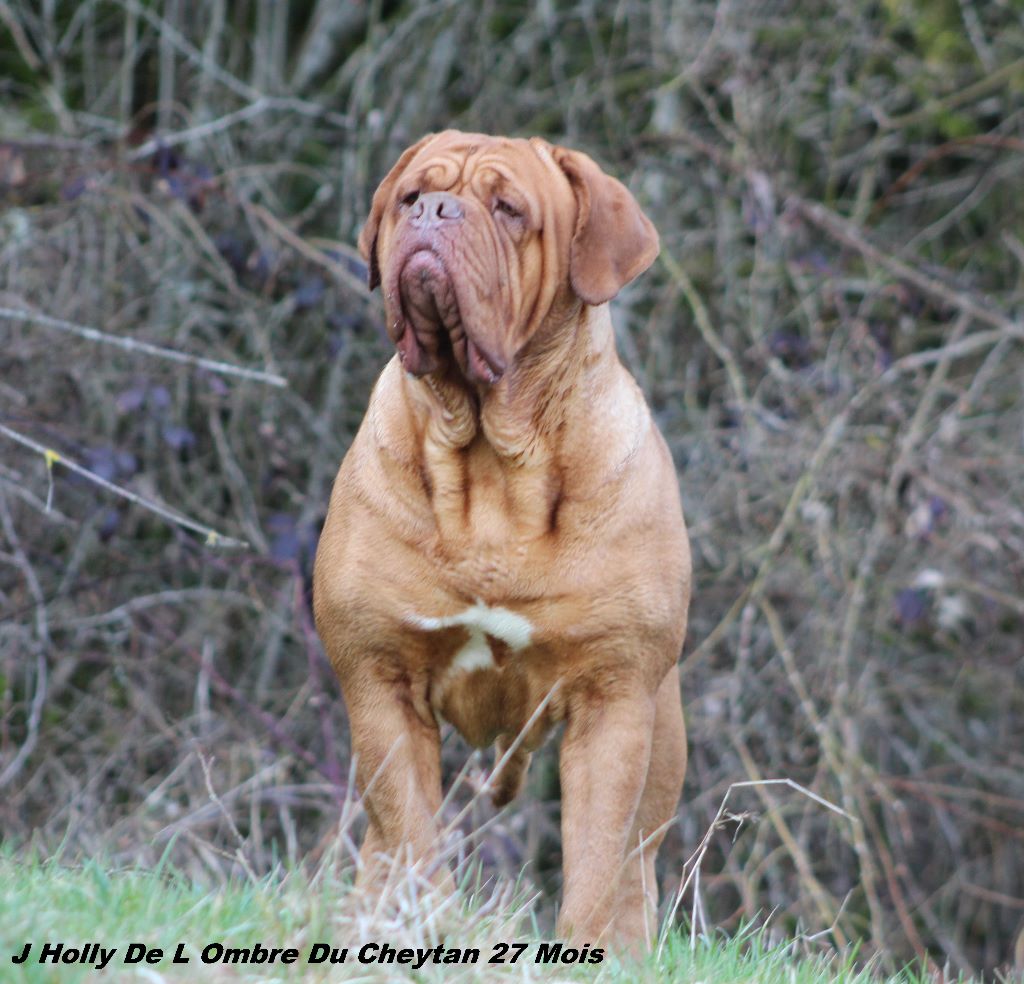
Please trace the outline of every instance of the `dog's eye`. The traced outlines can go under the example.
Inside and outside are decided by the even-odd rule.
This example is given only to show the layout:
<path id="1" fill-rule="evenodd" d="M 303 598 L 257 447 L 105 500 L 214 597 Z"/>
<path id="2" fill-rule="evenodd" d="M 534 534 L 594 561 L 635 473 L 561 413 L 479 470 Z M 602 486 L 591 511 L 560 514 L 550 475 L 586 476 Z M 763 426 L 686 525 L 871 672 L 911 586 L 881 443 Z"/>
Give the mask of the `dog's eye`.
<path id="1" fill-rule="evenodd" d="M 412 206 L 418 199 L 420 194 L 419 190 L 413 190 L 404 196 L 401 200 L 401 205 L 408 207 Z"/>
<path id="2" fill-rule="evenodd" d="M 494 210 L 503 213 L 512 218 L 521 218 L 523 213 L 508 201 L 499 198 L 495 200 L 494 206 Z"/>

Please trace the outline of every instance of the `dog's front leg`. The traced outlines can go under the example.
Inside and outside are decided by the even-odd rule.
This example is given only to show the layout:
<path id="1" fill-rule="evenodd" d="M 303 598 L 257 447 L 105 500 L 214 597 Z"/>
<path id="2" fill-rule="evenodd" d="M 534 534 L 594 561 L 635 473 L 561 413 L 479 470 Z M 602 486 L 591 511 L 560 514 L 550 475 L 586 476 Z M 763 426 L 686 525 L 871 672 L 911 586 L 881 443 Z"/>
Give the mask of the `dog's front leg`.
<path id="1" fill-rule="evenodd" d="M 356 766 L 356 780 L 370 824 L 360 854 L 359 884 L 380 880 L 388 875 L 388 862 L 421 864 L 423 873 L 437 885 L 448 885 L 451 877 L 437 858 L 438 842 L 437 814 L 441 804 L 440 737 L 433 717 L 418 713 L 404 685 L 390 683 L 345 691 Z"/>
<path id="2" fill-rule="evenodd" d="M 622 873 L 629 837 L 646 780 L 651 752 L 654 700 L 643 692 L 604 703 L 599 699 L 571 707 L 561 751 L 560 770 L 562 796 L 563 902 L 558 922 L 558 934 L 578 943 L 595 942 L 607 935 L 613 920 L 616 889 Z"/>

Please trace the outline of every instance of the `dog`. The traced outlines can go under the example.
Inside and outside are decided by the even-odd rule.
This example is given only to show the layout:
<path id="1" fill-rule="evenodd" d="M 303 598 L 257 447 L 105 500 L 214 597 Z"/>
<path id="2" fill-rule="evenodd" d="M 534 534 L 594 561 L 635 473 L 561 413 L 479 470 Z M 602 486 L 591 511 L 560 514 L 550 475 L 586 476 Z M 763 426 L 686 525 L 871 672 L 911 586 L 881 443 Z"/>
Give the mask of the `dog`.
<path id="1" fill-rule="evenodd" d="M 436 869 L 441 802 L 440 723 L 447 720 L 475 747 L 497 746 L 489 791 L 499 807 L 519 792 L 530 757 L 555 725 L 565 724 L 560 753 L 563 898 L 556 929 L 567 940 L 643 946 L 655 927 L 657 897 L 654 858 L 679 802 L 687 755 L 677 664 L 685 634 L 691 577 L 689 547 L 672 458 L 636 383 L 617 358 L 608 301 L 652 264 L 659 250 L 658 234 L 630 192 L 585 154 L 543 141 L 447 131 L 425 137 L 405 151 L 378 187 L 359 243 L 372 288 L 382 287 L 388 333 L 397 350 L 375 385 L 364 420 L 338 471 L 314 567 L 314 607 L 318 631 L 339 679 L 350 722 L 356 777 L 368 818 L 358 877 L 372 880 L 386 856 Z"/>

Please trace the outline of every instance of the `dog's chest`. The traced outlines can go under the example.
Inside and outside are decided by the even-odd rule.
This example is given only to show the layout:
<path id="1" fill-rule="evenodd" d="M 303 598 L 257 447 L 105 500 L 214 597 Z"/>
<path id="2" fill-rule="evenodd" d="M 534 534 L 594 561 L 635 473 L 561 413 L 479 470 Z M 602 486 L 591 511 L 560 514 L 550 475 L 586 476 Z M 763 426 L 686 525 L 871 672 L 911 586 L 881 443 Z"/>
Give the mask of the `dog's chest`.
<path id="1" fill-rule="evenodd" d="M 452 674 L 481 669 L 496 669 L 505 658 L 503 647 L 515 654 L 530 644 L 535 627 L 526 617 L 501 606 L 488 606 L 480 600 L 464 610 L 450 616 L 430 616 L 414 613 L 406 617 L 407 624 L 433 634 L 440 630 L 457 627 L 464 628 L 469 635 L 456 651 L 445 672 Z"/>
<path id="2" fill-rule="evenodd" d="M 528 455 L 525 460 L 510 460 L 499 455 L 481 435 L 470 446 L 458 451 L 426 444 L 424 448 L 424 491 L 436 524 L 437 534 L 446 551 L 455 556 L 465 552 L 471 555 L 492 553 L 502 555 L 508 560 L 522 559 L 522 551 L 512 545 L 533 541 L 550 533 L 557 518 L 557 505 L 563 494 L 561 464 L 549 454 Z"/>

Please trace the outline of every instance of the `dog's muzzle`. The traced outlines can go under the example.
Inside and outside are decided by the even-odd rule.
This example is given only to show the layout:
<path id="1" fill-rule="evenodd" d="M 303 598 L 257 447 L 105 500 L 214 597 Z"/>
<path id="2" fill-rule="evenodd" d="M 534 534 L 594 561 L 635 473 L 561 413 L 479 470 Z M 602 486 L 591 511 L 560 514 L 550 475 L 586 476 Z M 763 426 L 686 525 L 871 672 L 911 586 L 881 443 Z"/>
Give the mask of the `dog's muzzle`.
<path id="1" fill-rule="evenodd" d="M 403 366 L 407 372 L 420 376 L 440 370 L 452 358 L 465 378 L 476 384 L 493 385 L 500 380 L 506 368 L 503 360 L 482 346 L 465 324 L 458 289 L 444 257 L 453 253 L 452 240 L 458 236 L 466 211 L 458 197 L 442 191 L 423 195 L 413 204 L 406 218 L 407 237 L 411 239 L 398 273 L 398 291 L 401 307 L 400 316 L 394 321 L 392 334 Z"/>

